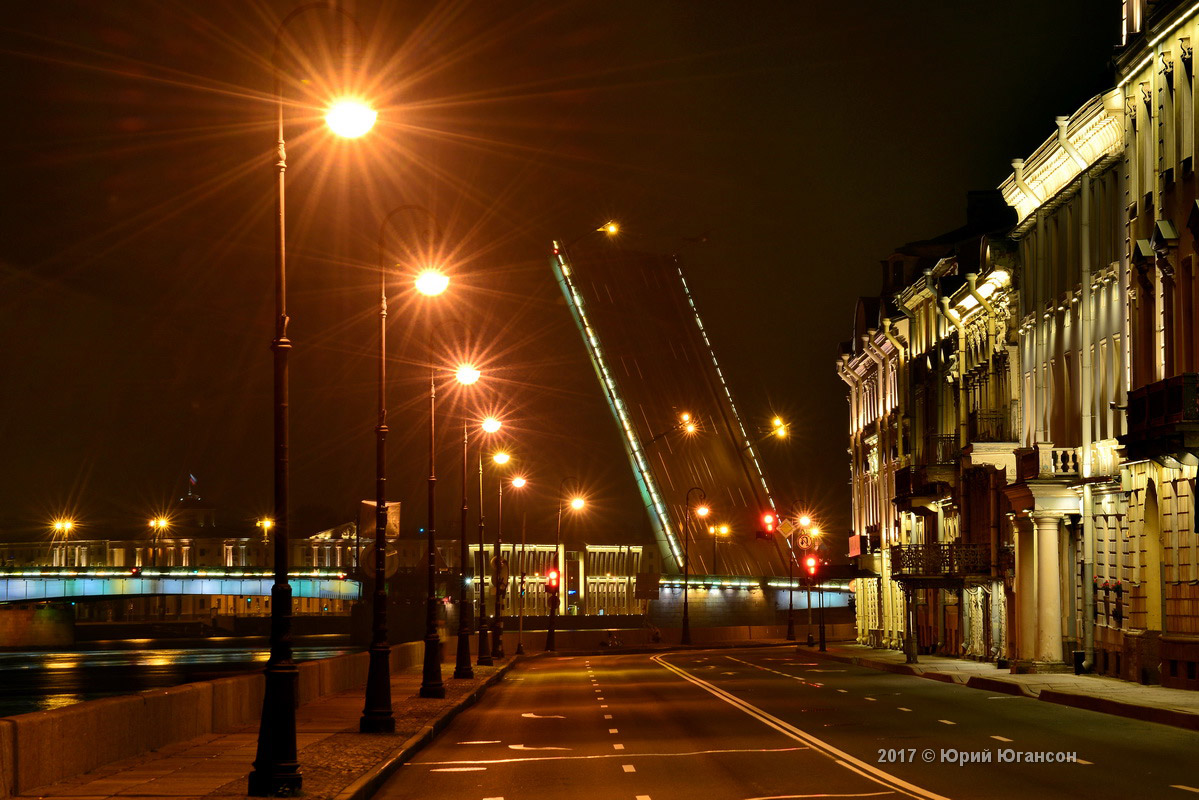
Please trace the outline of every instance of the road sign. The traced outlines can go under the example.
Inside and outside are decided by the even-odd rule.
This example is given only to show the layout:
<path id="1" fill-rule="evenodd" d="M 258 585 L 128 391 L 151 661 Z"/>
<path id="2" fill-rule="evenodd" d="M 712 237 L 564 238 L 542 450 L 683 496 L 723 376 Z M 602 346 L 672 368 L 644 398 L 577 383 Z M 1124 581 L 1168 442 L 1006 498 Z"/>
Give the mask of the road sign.
<path id="1" fill-rule="evenodd" d="M 811 548 L 812 544 L 812 539 L 810 535 L 806 533 L 801 533 L 797 540 L 797 546 L 801 549 L 807 550 Z"/>
<path id="2" fill-rule="evenodd" d="M 785 519 L 778 523 L 777 531 L 786 537 L 790 538 L 796 530 L 794 524 L 790 521 Z"/>

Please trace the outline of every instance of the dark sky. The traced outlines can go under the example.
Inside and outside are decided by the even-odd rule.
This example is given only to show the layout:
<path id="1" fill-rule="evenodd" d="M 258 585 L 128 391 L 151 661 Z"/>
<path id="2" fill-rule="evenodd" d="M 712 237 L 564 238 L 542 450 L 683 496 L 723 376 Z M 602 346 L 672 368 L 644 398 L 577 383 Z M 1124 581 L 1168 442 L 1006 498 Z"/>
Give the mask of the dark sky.
<path id="1" fill-rule="evenodd" d="M 398 203 L 422 203 L 437 215 L 455 283 L 439 301 L 416 302 L 401 274 L 392 282 L 391 497 L 407 502 L 406 527 L 424 514 L 427 434 L 425 395 L 431 340 L 440 367 L 472 355 L 485 369 L 484 405 L 506 411 L 511 447 L 540 491 L 528 498 L 530 526 L 548 522 L 559 477 L 578 473 L 594 500 L 587 525 L 645 526 L 617 432 L 545 260 L 550 237 L 571 238 L 612 217 L 622 221 L 628 246 L 679 253 L 743 416 L 753 424 L 779 412 L 796 433 L 786 446 L 762 448 L 779 505 L 809 509 L 831 531 L 849 528 L 845 390 L 833 369 L 838 341 L 849 337 L 856 296 L 877 291 L 879 262 L 894 246 L 962 225 L 966 190 L 993 187 L 1053 129 L 1053 120 L 1105 88 L 1118 27 L 1117 0 L 885 2 L 353 2 L 366 40 L 356 66 L 338 58 L 339 23 L 318 11 L 297 19 L 285 54 L 288 125 L 289 310 L 292 318 L 293 514 L 297 534 L 350 518 L 357 499 L 372 496 L 378 220 Z M 270 509 L 273 151 L 270 53 L 275 26 L 294 4 L 256 0 L 66 2 L 7 4 L 0 28 L 4 208 L 0 221 L 0 529 L 33 531 L 68 510 L 97 532 L 116 521 L 136 525 L 183 492 L 190 472 L 230 526 L 243 524 Z M 380 124 L 362 141 L 334 141 L 321 128 L 318 109 L 334 88 L 348 83 L 380 101 Z M 449 431 L 439 458 L 445 518 L 461 489 L 453 436 Z M 389 233 L 389 264 L 418 231 L 407 222 Z M 447 390 L 441 407 L 451 422 L 461 396 Z"/>

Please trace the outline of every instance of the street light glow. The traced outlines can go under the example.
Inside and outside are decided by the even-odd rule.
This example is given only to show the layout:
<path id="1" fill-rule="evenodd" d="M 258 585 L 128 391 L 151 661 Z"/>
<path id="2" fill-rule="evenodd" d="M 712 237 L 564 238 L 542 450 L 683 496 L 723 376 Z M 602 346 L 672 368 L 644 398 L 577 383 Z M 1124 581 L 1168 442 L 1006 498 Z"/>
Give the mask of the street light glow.
<path id="1" fill-rule="evenodd" d="M 689 434 L 695 433 L 697 429 L 695 423 L 686 423 L 684 427 L 684 431 Z"/>
<path id="2" fill-rule="evenodd" d="M 326 123 L 335 134 L 344 138 L 358 138 L 366 134 L 373 126 L 377 118 L 377 113 L 361 100 L 353 98 L 346 98 L 333 103 L 328 109 L 325 116 Z"/>
<path id="3" fill-rule="evenodd" d="M 54 530 L 63 533 L 69 533 L 73 528 L 74 524 L 72 520 L 66 519 L 68 520 L 56 520 L 53 524 Z"/>
<path id="4" fill-rule="evenodd" d="M 695 510 L 696 515 L 702 518 L 707 516 L 710 511 L 709 507 L 705 506 L 698 506 Z"/>
<path id="5" fill-rule="evenodd" d="M 273 520 L 268 518 L 264 518 L 259 520 L 257 524 L 259 527 L 263 528 L 264 532 L 268 532 L 272 528 L 274 524 Z"/>
<path id="6" fill-rule="evenodd" d="M 469 364 L 463 364 L 456 370 L 455 377 L 459 383 L 465 385 L 470 385 L 476 383 L 481 376 L 480 370 Z"/>
<path id="7" fill-rule="evenodd" d="M 575 510 L 579 510 L 583 508 L 585 504 L 585 500 L 581 497 L 575 497 L 571 499 L 570 504 L 571 508 Z"/>
<path id="8" fill-rule="evenodd" d="M 493 459 L 496 464 L 504 465 L 510 461 L 510 455 L 505 452 L 501 451 L 494 454 Z"/>
<path id="9" fill-rule="evenodd" d="M 482 422 L 481 426 L 484 431 L 488 433 L 496 433 L 502 426 L 501 421 L 495 417 L 487 417 Z"/>
<path id="10" fill-rule="evenodd" d="M 421 293 L 428 296 L 435 296 L 440 294 L 445 291 L 449 283 L 449 277 L 439 270 L 430 268 L 423 271 L 416 277 L 415 282 L 416 289 Z"/>
<path id="11" fill-rule="evenodd" d="M 719 533 L 722 535 L 727 535 L 730 531 L 730 526 L 726 524 L 719 525 Z"/>
<path id="12" fill-rule="evenodd" d="M 800 517 L 799 522 L 800 526 L 804 528 L 808 528 L 811 524 L 811 520 L 809 516 L 805 515 Z"/>
<path id="13" fill-rule="evenodd" d="M 618 233 L 620 229 L 619 224 L 615 221 L 610 221 L 596 230 L 605 233 L 608 235 L 614 235 Z"/>
<path id="14" fill-rule="evenodd" d="M 526 479 L 522 477 L 518 476 L 512 479 L 511 482 L 512 487 L 516 488 L 520 488 L 524 487 L 527 483 Z"/>

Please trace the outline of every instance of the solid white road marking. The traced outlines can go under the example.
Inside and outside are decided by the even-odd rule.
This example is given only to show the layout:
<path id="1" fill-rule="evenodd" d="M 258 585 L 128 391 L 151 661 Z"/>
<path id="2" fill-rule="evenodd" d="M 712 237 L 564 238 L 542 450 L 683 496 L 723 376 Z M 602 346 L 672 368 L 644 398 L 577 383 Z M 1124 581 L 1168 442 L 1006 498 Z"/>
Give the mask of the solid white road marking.
<path id="1" fill-rule="evenodd" d="M 485 771 L 487 767 L 455 767 L 451 768 L 441 768 L 430 770 L 433 772 L 457 772 L 480 771 Z"/>
<path id="2" fill-rule="evenodd" d="M 911 712 L 911 708 L 901 707 L 897 707 L 899 711 L 907 712 Z"/>
<path id="3" fill-rule="evenodd" d="M 565 719 L 565 717 L 561 715 L 541 715 L 531 712 L 522 713 L 522 718 L 543 719 Z"/>
<path id="4" fill-rule="evenodd" d="M 826 742 L 772 715 L 729 692 L 692 675 L 684 669 L 665 660 L 661 654 L 651 660 L 729 704 L 794 740 L 802 742 L 834 760 L 834 762 L 887 788 L 898 790 L 923 800 L 948 800 L 942 796 L 907 782 L 834 747 Z"/>
<path id="5" fill-rule="evenodd" d="M 1194 793 L 1199 793 L 1199 789 L 1184 785 L 1171 785 L 1170 788 L 1173 788 Z"/>
<path id="6" fill-rule="evenodd" d="M 767 753 L 785 753 L 811 749 L 805 746 L 801 747 L 708 750 L 702 751 L 625 754 L 555 755 L 492 759 L 459 760 L 417 763 L 410 762 L 404 766 L 410 768 L 455 765 L 507 764 L 531 762 L 587 760 L 618 758 L 626 758 L 632 755 L 639 758 L 660 758 L 706 756 L 718 754 Z"/>
<path id="7" fill-rule="evenodd" d="M 509 745 L 509 749 L 524 751 L 545 751 L 549 750 L 558 751 L 564 751 L 569 750 L 569 748 L 553 746 L 528 746 L 521 744 Z"/>
<path id="8" fill-rule="evenodd" d="M 500 743 L 500 740 L 481 740 L 477 741 L 465 741 L 457 743 L 460 745 L 476 745 L 493 744 Z"/>
<path id="9" fill-rule="evenodd" d="M 830 794 L 826 793 L 799 795 L 790 795 L 750 798 L 746 800 L 799 800 L 803 798 L 832 798 L 871 797 L 885 795 L 896 794 L 892 791 L 886 791 L 882 792 L 861 793 L 845 794 Z"/>
<path id="10" fill-rule="evenodd" d="M 1012 742 L 1013 740 L 1009 738 L 1001 736 L 996 735 L 992 735 L 990 738 L 1003 742 Z"/>
<path id="11" fill-rule="evenodd" d="M 614 744 L 613 746 L 614 750 L 616 750 L 620 751 L 625 749 L 624 745 L 622 744 Z"/>
<path id="12" fill-rule="evenodd" d="M 952 721 L 951 721 L 943 719 L 937 721 L 947 725 L 956 725 L 956 723 Z"/>
<path id="13" fill-rule="evenodd" d="M 631 764 L 622 765 L 623 771 L 627 773 L 632 773 L 636 772 L 635 766 Z"/>

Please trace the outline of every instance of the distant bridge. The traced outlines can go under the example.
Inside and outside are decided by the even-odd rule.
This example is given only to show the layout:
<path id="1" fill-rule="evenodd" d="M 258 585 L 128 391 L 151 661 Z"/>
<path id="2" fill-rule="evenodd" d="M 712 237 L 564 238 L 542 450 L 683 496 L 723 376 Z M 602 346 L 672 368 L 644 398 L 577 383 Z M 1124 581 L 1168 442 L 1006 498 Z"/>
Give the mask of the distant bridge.
<path id="1" fill-rule="evenodd" d="M 120 596 L 187 595 L 270 596 L 274 580 L 272 571 L 239 567 L 175 567 L 171 568 L 135 567 L 126 568 L 108 567 L 49 568 L 27 567 L 0 569 L 0 603 L 99 598 Z M 343 571 L 324 569 L 310 569 L 289 572 L 289 582 L 294 598 L 312 598 L 355 600 L 361 597 L 361 584 Z"/>

